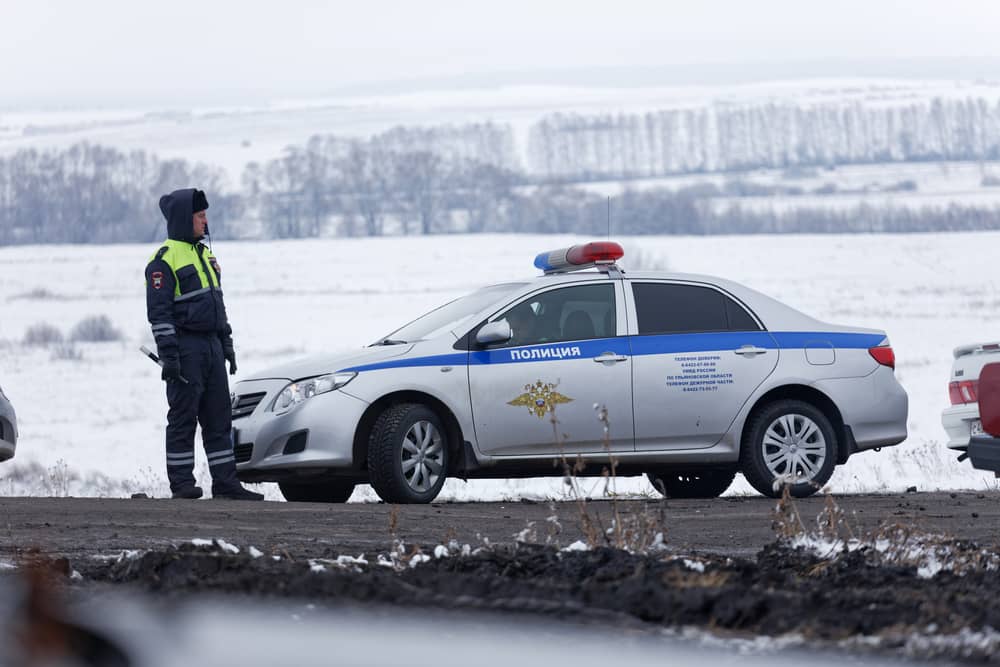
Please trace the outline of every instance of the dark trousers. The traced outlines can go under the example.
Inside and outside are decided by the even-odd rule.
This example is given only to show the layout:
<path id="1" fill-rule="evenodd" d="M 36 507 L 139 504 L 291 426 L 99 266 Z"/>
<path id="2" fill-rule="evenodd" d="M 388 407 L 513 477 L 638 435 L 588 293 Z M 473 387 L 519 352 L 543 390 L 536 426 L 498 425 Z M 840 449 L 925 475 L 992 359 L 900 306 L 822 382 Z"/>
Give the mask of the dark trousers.
<path id="1" fill-rule="evenodd" d="M 178 381 L 168 382 L 166 388 L 169 407 L 166 431 L 166 458 L 168 478 L 172 492 L 194 485 L 194 440 L 197 423 L 201 425 L 203 443 L 213 481 L 213 493 L 238 486 L 231 436 L 231 404 L 227 373 L 220 340 L 216 334 L 192 334 L 184 332 L 178 336 L 181 373 L 188 383 Z"/>

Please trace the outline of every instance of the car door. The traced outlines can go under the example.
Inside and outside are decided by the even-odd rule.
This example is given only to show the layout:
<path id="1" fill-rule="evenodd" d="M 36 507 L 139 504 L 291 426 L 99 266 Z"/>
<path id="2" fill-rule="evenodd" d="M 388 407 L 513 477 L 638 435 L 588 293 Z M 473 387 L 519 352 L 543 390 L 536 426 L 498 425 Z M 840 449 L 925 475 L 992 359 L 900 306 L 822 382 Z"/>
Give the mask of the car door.
<path id="1" fill-rule="evenodd" d="M 549 456 L 563 452 L 568 454 L 600 452 L 607 446 L 613 451 L 633 451 L 631 364 L 624 310 L 624 282 L 605 278 L 597 281 L 545 289 L 528 295 L 488 320 L 508 319 L 514 334 L 510 341 L 471 351 L 468 371 L 473 416 L 478 447 L 483 454 L 494 456 Z M 607 407 L 608 431 L 595 410 L 595 405 Z"/>
<path id="2" fill-rule="evenodd" d="M 630 306 L 635 315 L 630 338 L 632 356 L 636 451 L 707 448 L 717 443 L 727 431 L 745 402 L 777 365 L 778 349 L 774 340 L 744 306 L 716 287 L 705 284 L 633 280 L 626 291 Z"/>

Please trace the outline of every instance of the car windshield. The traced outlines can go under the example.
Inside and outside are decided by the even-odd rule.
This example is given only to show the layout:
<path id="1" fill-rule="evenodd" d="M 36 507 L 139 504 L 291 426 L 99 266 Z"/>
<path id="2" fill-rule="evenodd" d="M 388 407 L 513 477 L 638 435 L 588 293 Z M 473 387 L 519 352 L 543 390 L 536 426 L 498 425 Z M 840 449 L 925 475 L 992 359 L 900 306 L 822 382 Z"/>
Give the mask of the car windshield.
<path id="1" fill-rule="evenodd" d="M 525 286 L 528 283 L 505 283 L 485 287 L 441 306 L 431 311 L 376 342 L 374 345 L 384 345 L 399 344 L 432 338 L 457 327 L 464 321 L 500 299 L 505 295 Z"/>

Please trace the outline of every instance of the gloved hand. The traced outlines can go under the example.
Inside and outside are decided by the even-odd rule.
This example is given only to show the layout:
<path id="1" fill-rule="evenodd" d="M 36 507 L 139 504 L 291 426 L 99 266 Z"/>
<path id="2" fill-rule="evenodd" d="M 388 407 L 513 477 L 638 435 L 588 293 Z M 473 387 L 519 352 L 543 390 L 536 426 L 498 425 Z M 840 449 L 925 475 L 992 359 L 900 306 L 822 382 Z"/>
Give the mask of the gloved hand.
<path id="1" fill-rule="evenodd" d="M 161 379 L 167 382 L 174 382 L 179 380 L 181 376 L 181 371 L 179 359 L 167 357 L 169 358 L 161 358 L 162 366 Z"/>
<path id="2" fill-rule="evenodd" d="M 237 372 L 237 365 L 236 361 L 235 352 L 232 347 L 228 347 L 224 349 L 224 357 L 228 362 L 230 367 L 229 374 L 234 376 Z"/>

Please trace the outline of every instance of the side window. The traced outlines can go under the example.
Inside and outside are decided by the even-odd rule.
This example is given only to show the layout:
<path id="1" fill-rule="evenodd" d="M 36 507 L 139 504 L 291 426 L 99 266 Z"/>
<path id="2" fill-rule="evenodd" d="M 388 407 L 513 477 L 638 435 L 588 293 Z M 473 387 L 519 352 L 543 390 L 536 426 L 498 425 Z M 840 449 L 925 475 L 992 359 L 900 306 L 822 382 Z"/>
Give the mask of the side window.
<path id="1" fill-rule="evenodd" d="M 612 337 L 616 335 L 616 314 L 614 284 L 603 284 L 585 285 L 556 289 L 541 293 L 518 304 L 494 319 L 506 319 L 512 328 L 513 337 L 504 347 Z"/>
<path id="2" fill-rule="evenodd" d="M 633 283 L 632 287 L 636 305 L 639 335 L 726 331 L 755 331 L 761 329 L 748 313 L 739 304 L 715 289 L 692 285 L 653 283 Z"/>
<path id="3" fill-rule="evenodd" d="M 745 308 L 732 299 L 724 296 L 729 325 L 729 329 L 733 331 L 759 331 L 761 328 Z"/>

